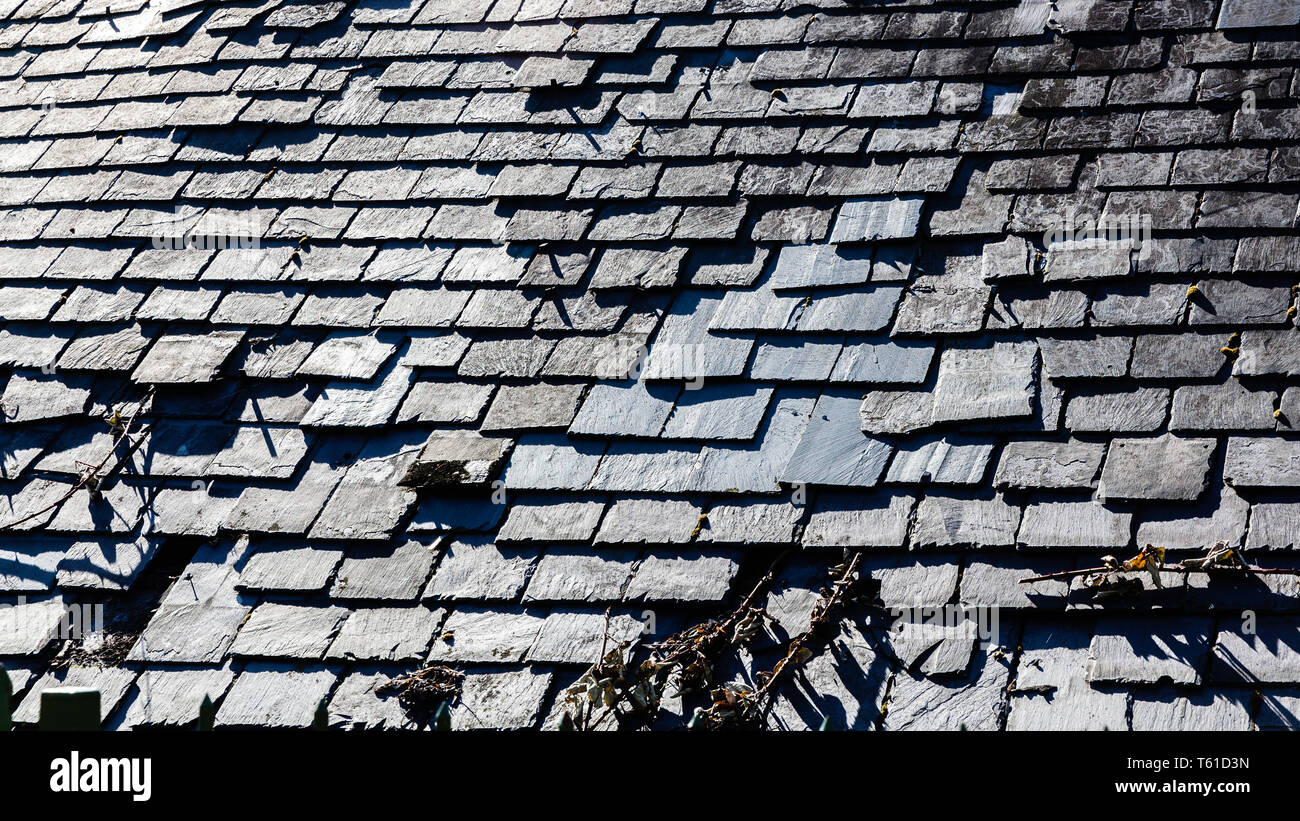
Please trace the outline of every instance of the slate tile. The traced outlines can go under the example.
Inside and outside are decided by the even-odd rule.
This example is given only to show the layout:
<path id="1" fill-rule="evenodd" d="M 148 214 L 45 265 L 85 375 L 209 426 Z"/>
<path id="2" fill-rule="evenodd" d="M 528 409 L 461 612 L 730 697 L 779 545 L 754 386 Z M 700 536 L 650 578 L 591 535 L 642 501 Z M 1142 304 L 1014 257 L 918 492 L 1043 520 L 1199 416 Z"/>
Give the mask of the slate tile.
<path id="1" fill-rule="evenodd" d="M 1123 438 L 1112 440 L 1098 488 L 1099 499 L 1155 499 L 1193 501 L 1208 488 L 1210 463 L 1217 445 L 1216 440 L 1185 438 L 1165 435 L 1153 438 L 1135 439 Z M 1168 469 L 1175 465 L 1180 466 L 1176 472 Z"/>
<path id="2" fill-rule="evenodd" d="M 1169 427 L 1171 431 L 1222 430 L 1268 430 L 1275 426 L 1273 412 L 1278 396 L 1272 391 L 1251 391 L 1236 380 L 1231 380 L 1217 385 L 1189 385 L 1178 388 L 1174 393 Z"/>
<path id="3" fill-rule="evenodd" d="M 534 566 L 533 550 L 500 549 L 487 538 L 467 537 L 450 543 L 444 552 L 429 584 L 422 595 L 423 599 L 454 600 L 515 600 L 521 593 Z"/>
<path id="4" fill-rule="evenodd" d="M 448 616 L 441 629 L 441 635 L 434 640 L 428 661 L 445 663 L 482 662 L 504 663 L 520 661 L 533 645 L 546 619 L 527 611 L 500 608 L 492 610 L 466 607 L 457 609 Z"/>
<path id="5" fill-rule="evenodd" d="M 927 496 L 918 505 L 911 539 L 914 547 L 922 548 L 962 546 L 980 548 L 1013 546 L 1021 514 L 1019 507 L 1008 504 L 1000 496 L 987 500 L 954 498 L 939 496 Z"/>
<path id="6" fill-rule="evenodd" d="M 587 664 L 598 655 L 607 635 L 611 645 L 632 639 L 643 631 L 644 625 L 631 615 L 616 614 L 607 620 L 603 612 L 553 611 L 544 620 L 534 642 L 527 652 L 528 661 L 561 664 Z"/>
<path id="7" fill-rule="evenodd" d="M 761 339 L 758 343 L 750 369 L 750 374 L 753 379 L 784 381 L 821 381 L 829 378 L 841 354 L 841 345 L 837 342 L 814 342 L 795 339 L 770 338 L 766 340 Z"/>
<path id="8" fill-rule="evenodd" d="M 370 547 L 360 550 L 350 550 L 337 572 L 330 592 L 331 598 L 347 600 L 413 601 L 419 594 L 432 568 L 434 561 L 433 547 L 414 540 L 399 545 Z"/>
<path id="9" fill-rule="evenodd" d="M 649 603 L 667 601 L 719 601 L 726 597 L 740 565 L 735 557 L 726 553 L 686 551 L 663 554 L 652 551 L 638 565 L 627 587 L 625 595 L 626 600 Z"/>
<path id="10" fill-rule="evenodd" d="M 1229 437 L 1224 466 L 1225 482 L 1237 487 L 1294 487 L 1300 478 L 1294 458 L 1299 442 L 1259 437 Z"/>
<path id="11" fill-rule="evenodd" d="M 865 404 L 854 395 L 827 393 L 819 399 L 806 428 L 780 477 L 781 481 L 825 485 L 870 487 L 876 485 L 893 450 L 886 442 L 863 435 L 864 419 L 859 413 Z"/>
<path id="12" fill-rule="evenodd" d="M 1213 377 L 1224 368 L 1226 360 L 1220 349 L 1227 340 L 1222 336 L 1206 334 L 1171 334 L 1150 333 L 1137 336 L 1130 368 L 1130 375 L 1137 378 L 1180 378 Z M 1251 337 L 1247 342 L 1268 337 Z"/>
<path id="13" fill-rule="evenodd" d="M 332 382 L 327 385 L 301 422 L 302 426 L 334 426 L 365 427 L 383 424 L 391 419 L 410 387 L 412 376 L 411 369 L 394 363 L 376 376 L 369 385 L 358 386 L 351 382 Z"/>
<path id="14" fill-rule="evenodd" d="M 1011 441 L 1004 446 L 993 482 L 998 488 L 1028 489 L 1086 489 L 1094 486 L 1105 450 L 1104 443 L 1085 442 L 1073 439 L 1065 442 L 1035 441 Z"/>
<path id="15" fill-rule="evenodd" d="M 934 393 L 933 421 L 1023 417 L 1031 414 L 1035 387 L 1033 346 L 1028 343 L 996 342 L 989 348 L 949 348 L 940 356 L 939 373 Z"/>
<path id="16" fill-rule="evenodd" d="M 1089 649 L 1089 682 L 1130 683 L 1157 683 L 1164 678 L 1175 684 L 1199 684 L 1209 647 L 1205 635 L 1208 622 L 1199 620 L 1162 620 L 1141 627 L 1129 620 L 1102 619 L 1098 624 Z"/>
<path id="17" fill-rule="evenodd" d="M 1237 495 L 1233 489 L 1225 487 L 1216 497 L 1212 495 L 1190 510 L 1183 506 L 1176 510 L 1149 509 L 1138 527 L 1136 541 L 1138 545 L 1155 544 L 1173 550 L 1197 550 L 1203 553 L 1211 546 L 1222 540 L 1230 546 L 1240 546 L 1243 542 L 1249 505 Z M 1254 515 L 1260 513 L 1257 505 Z"/>
<path id="18" fill-rule="evenodd" d="M 908 495 L 893 495 L 858 499 L 843 494 L 820 494 L 803 532 L 803 545 L 819 547 L 900 547 L 905 543 L 911 514 L 916 500 Z"/>
<path id="19" fill-rule="evenodd" d="M 1161 388 L 1137 388 L 1109 393 L 1081 393 L 1071 397 L 1066 408 L 1066 427 L 1073 432 L 1152 432 L 1158 430 L 1165 422 L 1170 392 Z"/>
<path id="20" fill-rule="evenodd" d="M 108 729 L 133 729 L 137 727 L 182 729 L 193 725 L 198 719 L 203 698 L 209 698 L 216 704 L 227 691 L 236 675 L 228 665 L 218 669 L 153 668 L 142 671 L 124 702 L 123 710 L 110 720 Z"/>
<path id="21" fill-rule="evenodd" d="M 243 656 L 309 658 L 321 658 L 337 629 L 347 615 L 346 609 L 338 607 L 305 607 L 267 602 L 256 608 L 242 627 L 231 649 L 231 654 Z"/>
<path id="22" fill-rule="evenodd" d="M 1270 374 L 1291 374 L 1296 368 L 1297 349 L 1292 331 L 1248 330 L 1242 333 L 1240 345 L 1240 352 L 1233 364 L 1233 374 L 1250 376 Z"/>
<path id="23" fill-rule="evenodd" d="M 318 705 L 326 698 L 336 682 L 335 674 L 327 670 L 301 671 L 280 665 L 266 664 L 249 664 L 235 681 L 223 700 L 216 716 L 217 726 L 248 727 L 306 728 L 312 725 Z"/>
<path id="24" fill-rule="evenodd" d="M 632 550 L 615 550 L 592 553 L 585 550 L 576 549 L 571 551 L 548 551 L 538 563 L 529 581 L 525 597 L 526 602 L 567 601 L 595 602 L 620 600 L 633 571 L 638 553 Z"/>
<path id="25" fill-rule="evenodd" d="M 453 729 L 531 729 L 537 727 L 546 694 L 550 689 L 553 677 L 551 673 L 543 673 L 528 669 L 500 672 L 475 673 L 467 675 L 463 683 L 459 702 L 452 712 Z"/>
<path id="26" fill-rule="evenodd" d="M 501 542 L 586 541 L 595 533 L 605 503 L 593 501 L 583 502 L 573 501 L 561 502 L 533 501 L 525 503 L 516 503 L 510 507 L 506 520 L 496 536 Z"/>
<path id="27" fill-rule="evenodd" d="M 0 654 L 8 656 L 33 656 L 38 654 L 54 639 L 59 635 L 60 626 L 66 616 L 66 606 L 61 596 L 57 596 L 26 599 L 5 607 L 0 613 Z"/>
<path id="28" fill-rule="evenodd" d="M 751 390 L 745 387 L 719 386 L 707 386 L 700 390 L 683 392 L 662 428 L 661 437 L 674 439 L 731 440 L 753 440 L 772 397 L 771 389 Z"/>
<path id="29" fill-rule="evenodd" d="M 431 611 L 422 607 L 410 608 L 377 608 L 356 610 L 349 615 L 328 649 L 325 657 L 333 659 L 380 661 L 417 661 L 424 658 L 442 616 L 442 611 Z"/>
<path id="30" fill-rule="evenodd" d="M 1011 708 L 1006 725 L 1008 730 L 1029 730 L 1053 728 L 1127 730 L 1127 693 L 1117 688 L 1089 686 L 1084 674 L 1092 631 L 1086 626 L 1046 622 L 1027 625 L 1022 641 L 1023 649 L 1011 700 Z"/>
<path id="31" fill-rule="evenodd" d="M 259 545 L 247 559 L 235 584 L 237 589 L 263 592 L 308 591 L 323 591 L 342 557 L 341 550 L 319 547 L 300 547 L 276 545 Z"/>
<path id="32" fill-rule="evenodd" d="M 919 198 L 899 198 L 895 199 L 857 199 L 847 201 L 841 208 L 830 238 L 831 243 L 850 241 L 873 241 L 885 239 L 899 239 L 915 236 L 919 223 L 923 200 Z"/>
<path id="33" fill-rule="evenodd" d="M 1019 544 L 1026 547 L 1083 547 L 1097 549 L 1127 547 L 1131 542 L 1131 514 L 1114 512 L 1095 502 L 1039 502 L 1026 506 L 1017 539 Z"/>
<path id="34" fill-rule="evenodd" d="M 90 398 L 89 383 L 85 377 L 30 375 L 15 371 L 10 377 L 0 397 L 0 405 L 4 405 L 6 421 L 11 423 L 44 420 L 79 415 L 85 411 Z"/>
<path id="35" fill-rule="evenodd" d="M 185 383 L 210 382 L 243 338 L 243 331 L 215 331 L 208 334 L 178 334 L 164 335 L 156 340 L 133 373 L 132 377 L 136 382 L 159 383 Z"/>
<path id="36" fill-rule="evenodd" d="M 51 670 L 35 682 L 14 711 L 12 716 L 14 724 L 27 725 L 38 725 L 42 691 L 51 687 L 83 687 L 98 690 L 100 698 L 100 717 L 101 723 L 108 719 L 119 706 L 136 677 L 136 671 L 121 668 L 86 666 L 73 666 L 58 670 Z"/>
<path id="37" fill-rule="evenodd" d="M 701 509 L 692 503 L 682 500 L 661 500 L 642 498 L 616 499 L 606 513 L 594 541 L 598 544 L 680 544 L 691 540 L 697 527 L 701 526 Z"/>
<path id="38" fill-rule="evenodd" d="M 793 540 L 796 525 L 801 515 L 798 509 L 787 503 L 752 503 L 741 505 L 715 505 L 705 517 L 706 521 L 698 536 L 699 541 L 723 544 L 788 544 Z"/>
<path id="39" fill-rule="evenodd" d="M 959 485 L 977 485 L 981 483 L 994 447 L 991 442 L 957 436 L 921 438 L 900 448 L 891 463 L 884 481 L 888 483 Z"/>

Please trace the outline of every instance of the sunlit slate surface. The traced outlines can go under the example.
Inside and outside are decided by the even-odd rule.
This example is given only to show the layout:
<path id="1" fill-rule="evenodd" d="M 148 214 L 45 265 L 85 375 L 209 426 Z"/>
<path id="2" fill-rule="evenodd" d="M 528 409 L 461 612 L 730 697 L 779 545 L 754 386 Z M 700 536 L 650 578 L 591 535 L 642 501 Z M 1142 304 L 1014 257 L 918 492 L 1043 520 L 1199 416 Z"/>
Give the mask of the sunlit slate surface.
<path id="1" fill-rule="evenodd" d="M 1017 582 L 1160 544 L 1187 558 L 1222 540 L 1262 566 L 1300 567 L 1300 336 L 1295 327 L 1300 157 L 1300 4 L 1275 0 L 969 0 L 949 3 L 839 0 L 392 0 L 124 3 L 0 0 L 0 525 L 0 596 L 0 658 L 18 688 L 18 722 L 34 722 L 40 689 L 60 681 L 101 688 L 108 727 L 186 725 L 209 694 L 220 726 L 307 727 L 324 698 L 334 727 L 398 729 L 414 724 L 383 683 L 432 661 L 467 673 L 452 722 L 463 728 L 553 726 L 566 687 L 609 641 L 665 636 L 735 605 L 783 549 L 797 548 L 759 600 L 776 621 L 738 678 L 772 667 L 782 639 L 800 632 L 842 550 L 862 549 L 876 602 L 848 607 L 840 631 L 780 694 L 771 726 L 879 729 L 1239 729 L 1295 726 L 1300 598 L 1293 575 L 1246 580 L 1163 575 L 1164 589 L 1100 600 L 1075 581 Z M 888 627 L 887 606 L 998 607 L 996 646 Z M 87 465 L 116 464 L 106 415 L 137 413 L 144 440 L 98 493 L 66 493 Z M 59 625 L 68 606 L 103 604 L 109 639 L 66 640 Z M 1089 242 L 1088 224 L 1100 214 L 1144 241 Z M 1240 609 L 1261 611 L 1257 635 L 1242 632 Z"/>

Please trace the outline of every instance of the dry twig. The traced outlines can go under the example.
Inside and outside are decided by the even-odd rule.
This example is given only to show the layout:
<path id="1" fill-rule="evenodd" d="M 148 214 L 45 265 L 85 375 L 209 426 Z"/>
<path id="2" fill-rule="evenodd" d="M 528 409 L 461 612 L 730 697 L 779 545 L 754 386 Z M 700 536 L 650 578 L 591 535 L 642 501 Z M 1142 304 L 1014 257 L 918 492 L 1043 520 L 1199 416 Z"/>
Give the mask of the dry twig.
<path id="1" fill-rule="evenodd" d="M 129 417 L 124 422 L 115 411 L 110 419 L 110 427 L 116 437 L 102 460 L 94 465 L 79 463 L 82 467 L 77 480 L 66 493 L 46 506 L 19 519 L 0 526 L 0 531 L 9 530 L 38 517 L 60 506 L 83 488 L 89 489 L 92 494 L 98 494 L 107 482 L 111 480 L 140 447 L 146 437 L 147 430 L 143 432 L 130 443 L 126 451 L 108 471 L 101 473 L 117 451 L 121 443 L 129 438 L 137 417 L 154 392 L 152 386 L 141 399 Z"/>

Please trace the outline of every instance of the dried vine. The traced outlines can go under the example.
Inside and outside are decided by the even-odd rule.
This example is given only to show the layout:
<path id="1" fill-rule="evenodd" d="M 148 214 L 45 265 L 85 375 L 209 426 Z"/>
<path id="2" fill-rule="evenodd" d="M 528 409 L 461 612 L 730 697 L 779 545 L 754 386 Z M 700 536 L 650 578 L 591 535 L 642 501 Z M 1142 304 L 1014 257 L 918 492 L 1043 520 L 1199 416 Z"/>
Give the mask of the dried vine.
<path id="1" fill-rule="evenodd" d="M 621 727 L 649 726 L 659 715 L 662 698 L 672 689 L 676 695 L 710 691 L 710 706 L 696 710 L 687 725 L 693 729 L 757 729 L 765 723 L 783 678 L 814 655 L 809 646 L 833 623 L 832 614 L 843 604 L 856 581 L 863 554 L 859 551 L 831 571 L 832 580 L 812 609 L 807 630 L 785 643 L 785 652 L 772 670 L 757 674 L 757 688 L 741 683 L 729 683 L 714 687 L 714 675 L 720 661 L 757 639 L 765 624 L 776 620 L 754 604 L 758 596 L 768 589 L 788 552 L 781 555 L 737 607 L 722 617 L 689 627 L 660 642 L 647 645 L 648 655 L 638 662 L 633 642 L 623 642 L 611 649 L 602 641 L 601 656 L 565 693 L 565 710 L 560 725 L 577 729 L 590 729 L 597 710 L 605 710 L 599 720 L 611 715 Z"/>
<path id="2" fill-rule="evenodd" d="M 1020 584 L 1051 580 L 1061 580 L 1084 577 L 1083 586 L 1089 589 L 1108 591 L 1141 588 L 1141 578 L 1125 574 L 1149 573 L 1155 587 L 1162 587 L 1160 573 L 1190 574 L 1195 573 L 1245 575 L 1300 575 L 1300 568 L 1266 568 L 1252 567 L 1243 560 L 1237 550 L 1227 546 L 1227 542 L 1219 541 L 1203 556 L 1172 564 L 1165 564 L 1166 549 L 1148 544 L 1136 555 L 1122 562 L 1113 556 L 1102 556 L 1102 566 L 1045 574 L 1021 579 Z"/>
<path id="3" fill-rule="evenodd" d="M 116 437 L 102 460 L 98 464 L 77 463 L 81 469 L 76 481 L 66 493 L 46 506 L 9 523 L 0 526 L 0 531 L 12 529 L 59 507 L 82 489 L 87 489 L 93 497 L 98 497 L 103 488 L 126 464 L 147 438 L 148 430 L 142 431 L 139 436 L 131 438 L 131 431 L 141 411 L 152 396 L 155 389 L 151 386 L 127 419 L 123 419 L 118 411 L 111 412 L 107 420 L 111 433 Z M 105 469 L 124 441 L 130 442 L 125 451 L 109 469 Z"/>

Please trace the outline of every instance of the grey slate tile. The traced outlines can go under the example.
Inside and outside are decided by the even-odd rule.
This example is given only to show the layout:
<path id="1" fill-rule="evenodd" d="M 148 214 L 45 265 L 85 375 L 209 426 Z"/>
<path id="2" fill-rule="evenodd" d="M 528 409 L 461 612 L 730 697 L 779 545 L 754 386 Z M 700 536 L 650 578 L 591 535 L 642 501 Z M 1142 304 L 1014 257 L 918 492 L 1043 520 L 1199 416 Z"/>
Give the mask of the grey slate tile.
<path id="1" fill-rule="evenodd" d="M 1216 440 L 1177 437 L 1167 434 L 1153 438 L 1117 438 L 1111 442 L 1098 487 L 1098 497 L 1104 499 L 1148 499 L 1194 501 L 1208 488 L 1210 464 L 1217 446 Z"/>
<path id="2" fill-rule="evenodd" d="M 507 663 L 520 661 L 533 645 L 546 618 L 527 611 L 508 609 L 458 608 L 450 614 L 441 629 L 441 635 L 434 639 L 428 661 L 448 663 L 479 662 Z"/>
<path id="3" fill-rule="evenodd" d="M 936 436 L 920 438 L 900 448 L 892 460 L 884 481 L 888 483 L 958 485 L 979 485 L 985 473 L 994 447 L 992 442 L 959 436 L 943 437 Z"/>
<path id="4" fill-rule="evenodd" d="M 727 595 L 739 567 L 737 559 L 729 553 L 682 551 L 674 551 L 668 555 L 653 551 L 638 564 L 625 592 L 625 600 L 649 603 L 669 601 L 720 601 Z"/>
<path id="5" fill-rule="evenodd" d="M 244 656 L 317 659 L 322 657 L 337 629 L 347 615 L 347 609 L 338 607 L 319 607 L 288 605 L 268 602 L 257 606 L 243 625 L 230 651 L 233 655 Z"/>
<path id="6" fill-rule="evenodd" d="M 350 550 L 335 574 L 330 594 L 335 599 L 358 600 L 413 601 L 419 594 L 434 564 L 434 552 L 431 546 L 417 541 L 409 541 L 400 545 L 367 548 L 363 550 Z"/>
<path id="7" fill-rule="evenodd" d="M 576 541 L 585 541 L 591 538 L 597 528 L 604 506 L 604 502 L 590 501 L 541 501 L 514 504 L 510 509 L 506 519 L 497 535 L 498 540 L 504 542 Z"/>
<path id="8" fill-rule="evenodd" d="M 421 596 L 426 599 L 449 600 L 514 600 L 519 596 L 534 565 L 534 550 L 498 548 L 490 539 L 478 537 L 465 537 L 449 543 L 442 555 L 432 578 Z"/>
<path id="9" fill-rule="evenodd" d="M 1089 649 L 1088 681 L 1115 683 L 1156 683 L 1166 679 L 1172 683 L 1186 685 L 1199 684 L 1209 648 L 1205 633 L 1209 625 L 1207 620 L 1191 619 L 1154 621 L 1142 627 L 1128 619 L 1104 619 L 1099 621 Z"/>
<path id="10" fill-rule="evenodd" d="M 918 505 L 911 537 L 913 546 L 919 548 L 968 546 L 977 548 L 1013 546 L 1021 517 L 1020 507 L 1009 504 L 999 496 L 988 500 L 956 498 L 928 495 Z"/>
<path id="11" fill-rule="evenodd" d="M 633 550 L 603 550 L 598 553 L 579 548 L 572 550 L 550 550 L 541 558 L 529 580 L 524 596 L 525 602 L 569 601 L 588 602 L 619 601 L 633 571 L 638 553 Z"/>
<path id="12" fill-rule="evenodd" d="M 1075 432 L 1152 432 L 1158 430 L 1165 422 L 1169 400 L 1169 391 L 1161 388 L 1138 388 L 1108 393 L 1081 393 L 1070 398 L 1066 408 L 1066 427 Z"/>
<path id="13" fill-rule="evenodd" d="M 340 550 L 320 547 L 268 546 L 259 546 L 247 559 L 235 584 L 238 589 L 267 592 L 298 591 L 320 591 L 324 589 L 343 555 Z"/>
<path id="14" fill-rule="evenodd" d="M 862 498 L 852 495 L 821 493 L 802 533 L 803 545 L 815 547 L 902 547 L 906 541 L 911 515 L 916 502 L 915 497 L 899 494 Z"/>
<path id="15" fill-rule="evenodd" d="M 608 631 L 604 614 L 597 612 L 569 611 L 553 611 L 543 620 L 535 641 L 527 652 L 528 661 L 561 664 L 587 664 L 596 658 L 607 635 L 610 645 L 632 639 L 643 631 L 644 625 L 631 615 L 615 614 L 608 620 Z"/>
<path id="16" fill-rule="evenodd" d="M 569 428 L 570 433 L 583 435 L 592 434 L 651 437 L 659 435 L 673 409 L 674 400 L 680 391 L 674 386 L 650 385 L 641 381 L 618 384 L 598 384 L 591 389 Z"/>
<path id="17" fill-rule="evenodd" d="M 144 727 L 149 728 L 184 728 L 198 721 L 201 703 L 206 696 L 216 704 L 226 692 L 235 678 L 235 674 L 228 665 L 218 669 L 193 669 L 153 668 L 142 671 L 124 702 L 123 710 L 108 725 L 113 729 Z"/>
<path id="18" fill-rule="evenodd" d="M 1027 505 L 1016 540 L 1020 545 L 1028 547 L 1082 547 L 1096 549 L 1125 548 L 1131 543 L 1131 514 L 1112 511 L 1095 502 L 1040 502 Z"/>
<path id="19" fill-rule="evenodd" d="M 938 421 L 1023 417 L 1031 415 L 1035 388 L 1035 351 L 1031 343 L 997 342 L 986 348 L 950 348 L 941 355 L 938 379 L 934 391 L 933 420 Z"/>
<path id="20" fill-rule="evenodd" d="M 253 664 L 245 668 L 228 691 L 216 715 L 217 726 L 250 727 L 305 728 L 311 725 L 318 705 L 329 693 L 336 681 L 335 674 L 327 670 L 300 671 L 280 665 L 268 664 Z"/>
<path id="21" fill-rule="evenodd" d="M 869 487 L 877 484 L 893 448 L 886 442 L 863 435 L 860 411 L 864 404 L 854 395 L 826 392 L 819 398 L 808 423 L 780 478 L 786 482 L 826 485 Z"/>
<path id="22" fill-rule="evenodd" d="M 995 485 L 1001 488 L 1026 489 L 1086 489 L 1094 486 L 1106 447 L 1103 443 L 1084 442 L 1072 439 L 1066 442 L 1028 441 L 1012 441 L 1004 446 L 994 479 Z"/>
<path id="23" fill-rule="evenodd" d="M 1300 472 L 1294 458 L 1300 447 L 1300 442 L 1257 437 L 1229 437 L 1224 466 L 1224 482 L 1237 487 L 1292 487 L 1300 483 Z"/>
<path id="24" fill-rule="evenodd" d="M 325 657 L 351 660 L 388 661 L 418 661 L 423 659 L 443 615 L 442 611 L 431 611 L 422 607 L 409 608 L 380 608 L 355 610 L 348 616 L 329 647 Z"/>
<path id="25" fill-rule="evenodd" d="M 34 725 L 38 723 L 42 692 L 48 687 L 83 687 L 98 690 L 100 698 L 100 717 L 101 723 L 109 718 L 121 703 L 136 677 L 135 671 L 122 668 L 86 666 L 75 666 L 57 670 L 51 670 L 35 682 L 13 713 L 14 724 Z"/>

